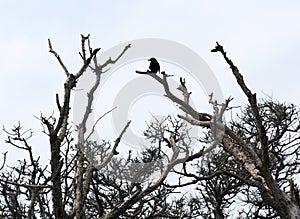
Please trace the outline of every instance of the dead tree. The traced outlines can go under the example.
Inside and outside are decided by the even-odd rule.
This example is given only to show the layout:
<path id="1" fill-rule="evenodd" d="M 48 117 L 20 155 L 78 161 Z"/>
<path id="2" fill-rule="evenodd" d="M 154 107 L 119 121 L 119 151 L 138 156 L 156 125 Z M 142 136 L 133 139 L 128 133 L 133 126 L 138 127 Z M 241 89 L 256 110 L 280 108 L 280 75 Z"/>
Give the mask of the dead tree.
<path id="1" fill-rule="evenodd" d="M 244 171 L 249 174 L 251 180 L 244 179 L 234 174 L 231 176 L 242 179 L 246 183 L 257 188 L 266 205 L 271 206 L 276 213 L 282 218 L 300 218 L 299 197 L 299 191 L 292 179 L 284 179 L 286 183 L 290 184 L 290 190 L 289 195 L 282 187 L 282 185 L 271 166 L 277 165 L 276 161 L 282 162 L 280 168 L 286 168 L 290 165 L 286 165 L 287 160 L 283 161 L 281 155 L 275 152 L 271 153 L 270 149 L 278 147 L 278 142 L 288 135 L 292 136 L 288 142 L 288 150 L 280 147 L 281 152 L 285 151 L 285 158 L 295 153 L 297 158 L 299 153 L 298 149 L 299 141 L 299 136 L 298 132 L 300 128 L 296 110 L 292 105 L 292 113 L 288 113 L 290 110 L 282 108 L 268 108 L 273 112 L 268 114 L 257 101 L 256 94 L 251 91 L 246 84 L 240 71 L 227 56 L 222 46 L 217 43 L 216 47 L 211 52 L 220 52 L 230 67 L 235 78 L 238 84 L 248 99 L 249 106 L 247 115 L 251 115 L 251 123 L 252 127 L 255 131 L 256 145 L 250 144 L 246 138 L 244 139 L 238 131 L 223 123 L 222 118 L 223 114 L 229 106 L 230 98 L 221 104 L 213 100 L 211 94 L 209 102 L 213 105 L 214 113 L 211 115 L 199 112 L 189 105 L 188 101 L 190 93 L 186 89 L 185 81 L 181 79 L 181 90 L 183 94 L 183 100 L 173 94 L 169 87 L 167 79 L 169 75 L 163 74 L 162 77 L 154 74 L 146 74 L 153 78 L 164 87 L 166 97 L 178 104 L 180 109 L 186 114 L 177 116 L 195 126 L 205 127 L 210 129 L 214 138 L 213 143 L 204 150 L 201 150 L 190 157 L 194 157 L 200 154 L 219 144 L 237 161 L 242 165 Z M 269 129 L 268 116 L 272 116 L 274 112 L 277 117 L 277 128 Z M 292 167 L 297 168 L 298 163 L 294 161 Z M 293 171 L 294 176 L 298 171 Z M 243 132 L 243 126 L 239 131 Z M 138 70 L 137 73 L 142 73 Z"/>
<path id="2" fill-rule="evenodd" d="M 98 63 L 96 56 L 99 49 L 91 49 L 89 36 L 81 36 L 82 48 L 80 53 L 83 63 L 77 73 L 70 73 L 58 54 L 53 48 L 49 39 L 49 48 L 66 74 L 62 102 L 56 94 L 56 103 L 58 110 L 58 117 L 41 115 L 40 119 L 44 125 L 44 132 L 49 136 L 50 164 L 43 167 L 40 163 L 40 157 L 34 155 L 30 140 L 33 132 L 23 130 L 20 124 L 8 131 L 7 143 L 18 149 L 26 151 L 28 158 L 21 159 L 14 167 L 7 167 L 4 162 L 1 168 L 0 185 L 1 190 L 0 201 L 0 216 L 11 218 L 132 218 L 180 218 L 211 217 L 222 218 L 226 216 L 226 210 L 238 192 L 250 197 L 243 188 L 251 188 L 254 195 L 259 194 L 257 200 L 253 198 L 244 201 L 254 206 L 251 211 L 242 214 L 260 217 L 263 211 L 268 210 L 268 216 L 286 218 L 299 218 L 299 190 L 293 178 L 299 171 L 299 121 L 297 108 L 293 105 L 280 104 L 273 101 L 258 102 L 256 97 L 246 85 L 238 69 L 227 56 L 219 43 L 211 52 L 220 52 L 230 67 L 249 103 L 239 120 L 224 124 L 223 115 L 229 107 L 230 97 L 222 103 L 215 102 L 211 93 L 208 101 L 213 107 L 213 114 L 199 112 L 189 104 L 191 94 L 188 90 L 185 79 L 181 78 L 178 90 L 182 91 L 183 98 L 175 96 L 169 88 L 168 77 L 172 77 L 163 71 L 161 75 L 145 72 L 141 72 L 153 78 L 164 87 L 166 97 L 178 104 L 183 113 L 176 118 L 167 117 L 150 124 L 144 135 L 152 144 L 138 156 L 129 151 L 126 159 L 117 156 L 120 142 L 130 123 L 124 124 L 124 128 L 112 143 L 107 140 L 97 141 L 91 138 L 91 133 L 87 131 L 87 121 L 91 114 L 95 93 L 101 81 L 101 75 L 129 49 L 130 45 L 126 46 L 116 59 L 109 59 L 102 64 Z M 74 129 L 69 120 L 70 108 L 70 99 L 75 87 L 88 67 L 95 75 L 93 84 L 87 93 L 87 104 L 80 123 Z M 210 141 L 200 142 L 196 151 L 190 150 L 191 139 L 189 132 L 188 124 L 208 129 Z M 192 185 L 198 186 L 198 197 L 180 196 L 177 189 Z M 178 175 L 178 181 L 172 184 L 166 180 L 170 173 Z M 206 154 L 215 155 L 214 162 L 204 164 Z M 101 155 L 97 162 L 88 158 L 88 153 Z M 200 171 L 192 172 L 188 166 L 197 163 Z M 160 173 L 155 180 L 146 180 L 155 171 Z M 222 150 L 222 154 L 214 154 L 215 149 Z M 177 199 L 170 199 L 175 192 Z M 112 111 L 109 111 L 98 119 L 96 123 L 104 116 Z M 174 167 L 182 166 L 179 170 Z"/>

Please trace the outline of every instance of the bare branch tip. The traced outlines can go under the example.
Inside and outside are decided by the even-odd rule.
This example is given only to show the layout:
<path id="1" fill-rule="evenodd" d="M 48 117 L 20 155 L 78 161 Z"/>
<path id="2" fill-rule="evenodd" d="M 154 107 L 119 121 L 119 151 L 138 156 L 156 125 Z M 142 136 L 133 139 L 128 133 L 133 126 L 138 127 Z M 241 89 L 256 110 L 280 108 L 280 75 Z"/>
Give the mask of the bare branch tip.
<path id="1" fill-rule="evenodd" d="M 95 51 L 95 55 L 98 51 L 100 51 L 101 48 L 97 48 L 93 51 Z"/>
<path id="2" fill-rule="evenodd" d="M 53 51 L 51 41 L 49 37 L 48 39 L 48 45 L 51 53 L 52 49 Z"/>
<path id="3" fill-rule="evenodd" d="M 216 43 L 217 44 L 214 49 L 211 50 L 211 52 L 222 52 L 223 50 L 223 48 L 218 42 L 217 40 Z"/>

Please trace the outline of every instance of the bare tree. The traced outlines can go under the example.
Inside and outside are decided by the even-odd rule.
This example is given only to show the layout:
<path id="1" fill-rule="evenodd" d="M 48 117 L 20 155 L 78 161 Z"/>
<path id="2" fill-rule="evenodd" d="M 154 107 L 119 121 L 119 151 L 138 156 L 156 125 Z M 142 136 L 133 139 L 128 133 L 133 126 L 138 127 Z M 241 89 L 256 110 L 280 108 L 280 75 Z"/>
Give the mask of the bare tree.
<path id="1" fill-rule="evenodd" d="M 83 63 L 78 72 L 74 74 L 69 71 L 58 54 L 53 48 L 49 39 L 49 52 L 53 54 L 61 66 L 67 78 L 64 84 L 64 91 L 62 105 L 58 93 L 56 96 L 56 101 L 59 114 L 58 119 L 52 115 L 48 117 L 41 115 L 40 119 L 45 128 L 44 131 L 49 137 L 50 149 L 50 170 L 48 166 L 42 167 L 38 164 L 39 158 L 34 158 L 32 151 L 32 147 L 28 141 L 32 136 L 32 132 L 22 130 L 20 124 L 13 128 L 11 132 L 6 131 L 8 135 L 8 139 L 6 142 L 20 149 L 28 151 L 29 155 L 29 160 L 19 161 L 20 167 L 13 167 L 9 170 L 2 172 L 2 178 L 0 179 L 2 186 L 2 196 L 5 203 L 2 207 L 3 215 L 15 218 L 36 218 L 38 213 L 41 218 L 81 218 L 84 213 L 86 198 L 89 191 L 92 174 L 95 169 L 84 157 L 81 149 L 85 140 L 83 136 L 86 130 L 86 121 L 91 111 L 91 102 L 89 102 L 81 124 L 77 126 L 78 142 L 74 143 L 74 138 L 70 135 L 74 133 L 69 125 L 70 103 L 71 94 L 77 83 L 87 68 L 91 68 L 91 63 L 94 62 L 96 68 L 94 70 L 96 76 L 95 85 L 90 91 L 89 96 L 89 101 L 93 101 L 93 94 L 100 82 L 100 77 L 105 67 L 116 62 L 125 52 L 131 45 L 126 46 L 122 52 L 116 60 L 109 59 L 102 65 L 97 64 L 96 55 L 100 49 L 92 49 L 90 45 L 89 35 L 85 36 L 81 35 L 82 48 L 81 55 Z M 123 131 L 117 139 L 113 147 L 109 144 L 104 144 L 100 145 L 101 149 L 109 155 L 106 158 L 100 165 L 105 166 L 111 159 L 123 135 L 130 123 L 128 122 Z M 22 202 L 23 199 L 30 200 L 30 203 Z M 109 152 L 110 148 L 114 149 Z"/>
<path id="2" fill-rule="evenodd" d="M 227 125 L 223 124 L 222 118 L 225 111 L 229 108 L 229 104 L 232 98 L 229 98 L 222 103 L 218 103 L 212 99 L 214 94 L 210 95 L 209 101 L 213 106 L 215 112 L 211 115 L 199 112 L 192 107 L 188 102 L 190 94 L 187 90 L 185 80 L 181 78 L 181 90 L 183 94 L 183 100 L 173 94 L 169 87 L 167 79 L 170 76 L 163 72 L 162 78 L 155 74 L 146 74 L 153 78 L 164 87 L 166 97 L 176 103 L 185 114 L 177 116 L 195 126 L 205 127 L 210 129 L 213 141 L 210 145 L 191 156 L 193 157 L 201 155 L 215 146 L 219 145 L 237 161 L 239 162 L 243 170 L 243 175 L 239 174 L 235 171 L 230 172 L 226 171 L 215 171 L 212 175 L 227 174 L 257 189 L 263 201 L 263 206 L 270 206 L 276 214 L 282 218 L 300 218 L 299 199 L 299 192 L 293 178 L 299 173 L 298 169 L 299 143 L 299 124 L 298 111 L 294 105 L 287 105 L 269 101 L 258 104 L 256 94 L 251 91 L 245 83 L 242 75 L 238 69 L 228 57 L 222 46 L 218 42 L 212 52 L 220 52 L 230 67 L 236 79 L 238 84 L 248 99 L 249 106 L 244 114 L 243 121 L 235 122 Z M 289 192 L 284 189 L 283 184 L 289 184 Z M 182 175 L 189 176 L 193 176 L 185 172 L 183 167 Z M 197 177 L 199 181 L 207 176 Z M 145 72 L 135 71 L 138 73 L 145 74 Z M 188 158 L 185 164 L 191 160 Z"/>
<path id="3" fill-rule="evenodd" d="M 87 122 L 91 114 L 95 93 L 101 81 L 101 75 L 105 73 L 110 64 L 114 64 L 130 48 L 128 44 L 115 60 L 110 58 L 102 64 L 98 63 L 96 55 L 100 49 L 91 49 L 89 36 L 81 35 L 82 50 L 80 54 L 83 64 L 76 74 L 70 73 L 67 67 L 48 39 L 49 52 L 54 55 L 66 76 L 62 101 L 57 93 L 56 98 L 56 103 L 58 111 L 58 117 L 51 115 L 47 117 L 41 114 L 40 119 L 43 125 L 44 133 L 49 136 L 50 160 L 49 165 L 43 166 L 39 164 L 39 157 L 33 157 L 33 148 L 30 144 L 31 131 L 23 131 L 20 124 L 9 131 L 5 130 L 8 135 L 7 143 L 17 148 L 28 152 L 30 158 L 19 161 L 19 166 L 3 169 L 1 180 L 2 195 L 1 208 L 3 216 L 17 218 L 115 218 L 120 216 L 127 217 L 133 217 L 145 215 L 156 217 L 163 215 L 170 215 L 167 210 L 173 205 L 167 205 L 167 196 L 172 193 L 172 189 L 163 188 L 163 183 L 169 173 L 178 163 L 182 163 L 187 158 L 178 156 L 182 149 L 172 137 L 167 141 L 171 149 L 169 155 L 163 155 L 161 151 L 153 147 L 145 149 L 140 158 L 129 154 L 127 159 L 117 157 L 117 148 L 130 123 L 124 124 L 124 129 L 116 138 L 114 142 L 104 140 L 100 141 L 90 138 L 93 133 L 87 129 Z M 87 104 L 80 123 L 74 127 L 69 124 L 70 105 L 71 93 L 88 67 L 94 73 L 94 83 L 87 93 Z M 161 175 L 153 181 L 144 180 L 155 170 Z M 91 160 L 89 154 L 99 155 L 100 159 Z M 98 119 L 96 123 L 104 116 L 112 111 L 109 111 Z M 184 150 L 185 156 L 189 155 L 187 150 Z"/>
<path id="4" fill-rule="evenodd" d="M 90 42 L 90 37 L 81 35 L 81 49 L 82 67 L 75 73 L 71 73 L 48 40 L 50 53 L 54 55 L 66 76 L 62 98 L 57 93 L 56 98 L 58 117 L 41 115 L 39 118 L 49 139 L 50 163 L 44 166 L 40 164 L 40 157 L 34 155 L 31 143 L 32 130 L 23 130 L 21 123 L 9 130 L 5 130 L 8 136 L 7 143 L 27 153 L 28 157 L 18 161 L 17 165 L 10 167 L 5 164 L 6 154 L 3 154 L 4 161 L 1 170 L 0 216 L 6 218 L 166 218 L 224 218 L 231 215 L 230 210 L 238 201 L 248 206 L 240 211 L 240 217 L 265 218 L 300 218 L 300 206 L 299 191 L 294 179 L 299 173 L 299 110 L 293 104 L 285 104 L 270 100 L 257 101 L 256 96 L 247 86 L 239 70 L 227 56 L 222 46 L 218 43 L 212 52 L 220 52 L 230 67 L 249 103 L 240 114 L 238 118 L 225 124 L 223 118 L 225 112 L 232 109 L 230 105 L 231 97 L 220 104 L 213 99 L 213 93 L 208 98 L 214 110 L 211 114 L 199 112 L 189 104 L 190 95 L 185 78 L 180 78 L 178 90 L 182 92 L 182 98 L 174 95 L 168 84 L 168 78 L 172 76 L 165 73 L 159 74 L 137 71 L 151 77 L 163 86 L 166 97 L 176 103 L 183 112 L 177 118 L 167 115 L 160 120 L 155 117 L 144 132 L 144 136 L 151 144 L 138 155 L 133 151 L 129 151 L 126 159 L 118 155 L 118 147 L 131 122 L 124 123 L 124 128 L 113 141 L 106 139 L 93 139 L 93 133 L 98 122 L 105 116 L 111 112 L 114 108 L 98 118 L 90 131 L 87 124 L 92 112 L 96 91 L 100 84 L 102 75 L 130 49 L 130 45 L 126 46 L 115 59 L 111 58 L 100 64 L 96 56 L 100 49 L 92 49 Z M 75 87 L 87 69 L 91 70 L 93 77 L 92 85 L 86 92 L 86 106 L 79 124 L 70 125 L 70 100 Z M 191 134 L 191 126 L 200 127 L 204 134 L 195 138 Z M 187 188 L 194 193 L 181 193 L 182 188 Z M 195 143 L 196 149 L 190 146 Z M 154 173 L 157 177 L 151 178 Z"/>

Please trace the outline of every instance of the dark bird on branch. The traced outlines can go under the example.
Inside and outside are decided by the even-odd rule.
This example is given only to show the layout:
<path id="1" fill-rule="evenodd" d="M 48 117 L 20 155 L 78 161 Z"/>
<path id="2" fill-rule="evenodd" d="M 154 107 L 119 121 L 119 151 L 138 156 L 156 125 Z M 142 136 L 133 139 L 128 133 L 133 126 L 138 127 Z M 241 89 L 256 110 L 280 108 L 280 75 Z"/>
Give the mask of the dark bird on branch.
<path id="1" fill-rule="evenodd" d="M 151 61 L 150 62 L 149 70 L 147 70 L 151 73 L 155 73 L 159 72 L 160 74 L 160 66 L 158 62 L 155 58 L 151 57 L 153 58 L 151 58 L 147 61 Z"/>

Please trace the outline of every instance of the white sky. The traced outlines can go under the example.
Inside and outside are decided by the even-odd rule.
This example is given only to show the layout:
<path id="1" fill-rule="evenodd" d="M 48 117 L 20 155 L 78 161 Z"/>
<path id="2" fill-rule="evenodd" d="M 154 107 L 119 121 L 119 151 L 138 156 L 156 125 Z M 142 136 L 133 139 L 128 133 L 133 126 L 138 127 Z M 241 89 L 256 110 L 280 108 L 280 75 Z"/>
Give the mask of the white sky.
<path id="1" fill-rule="evenodd" d="M 225 97 L 231 96 L 236 97 L 233 105 L 240 105 L 245 101 L 228 67 L 219 54 L 209 53 L 218 40 L 226 49 L 229 56 L 240 69 L 249 87 L 261 97 L 267 94 L 278 100 L 292 102 L 299 105 L 299 89 L 300 74 L 298 53 L 300 48 L 300 2 L 295 0 L 285 1 L 240 1 L 236 0 L 218 1 L 184 1 L 180 0 L 124 1 L 52 1 L 45 2 L 29 0 L 25 1 L 1 1 L 0 8 L 0 93 L 1 105 L 0 126 L 4 125 L 8 128 L 20 120 L 25 128 L 34 128 L 36 137 L 41 134 L 41 125 L 32 115 L 38 115 L 42 112 L 47 115 L 51 114 L 56 109 L 55 102 L 55 93 L 61 93 L 65 76 L 62 70 L 48 50 L 47 39 L 51 38 L 53 46 L 59 53 L 70 71 L 77 71 L 81 63 L 78 53 L 80 49 L 80 34 L 90 33 L 92 37 L 92 44 L 105 50 L 125 41 L 142 38 L 154 37 L 172 40 L 183 44 L 191 48 L 203 58 L 214 72 L 220 83 Z M 37 140 L 39 145 L 35 146 L 36 155 L 50 149 L 44 144 L 45 140 Z M 8 150 L 4 143 L 5 136 L 1 131 L 0 136 L 0 153 Z M 9 160 L 15 160 L 14 154 L 10 153 Z"/>

